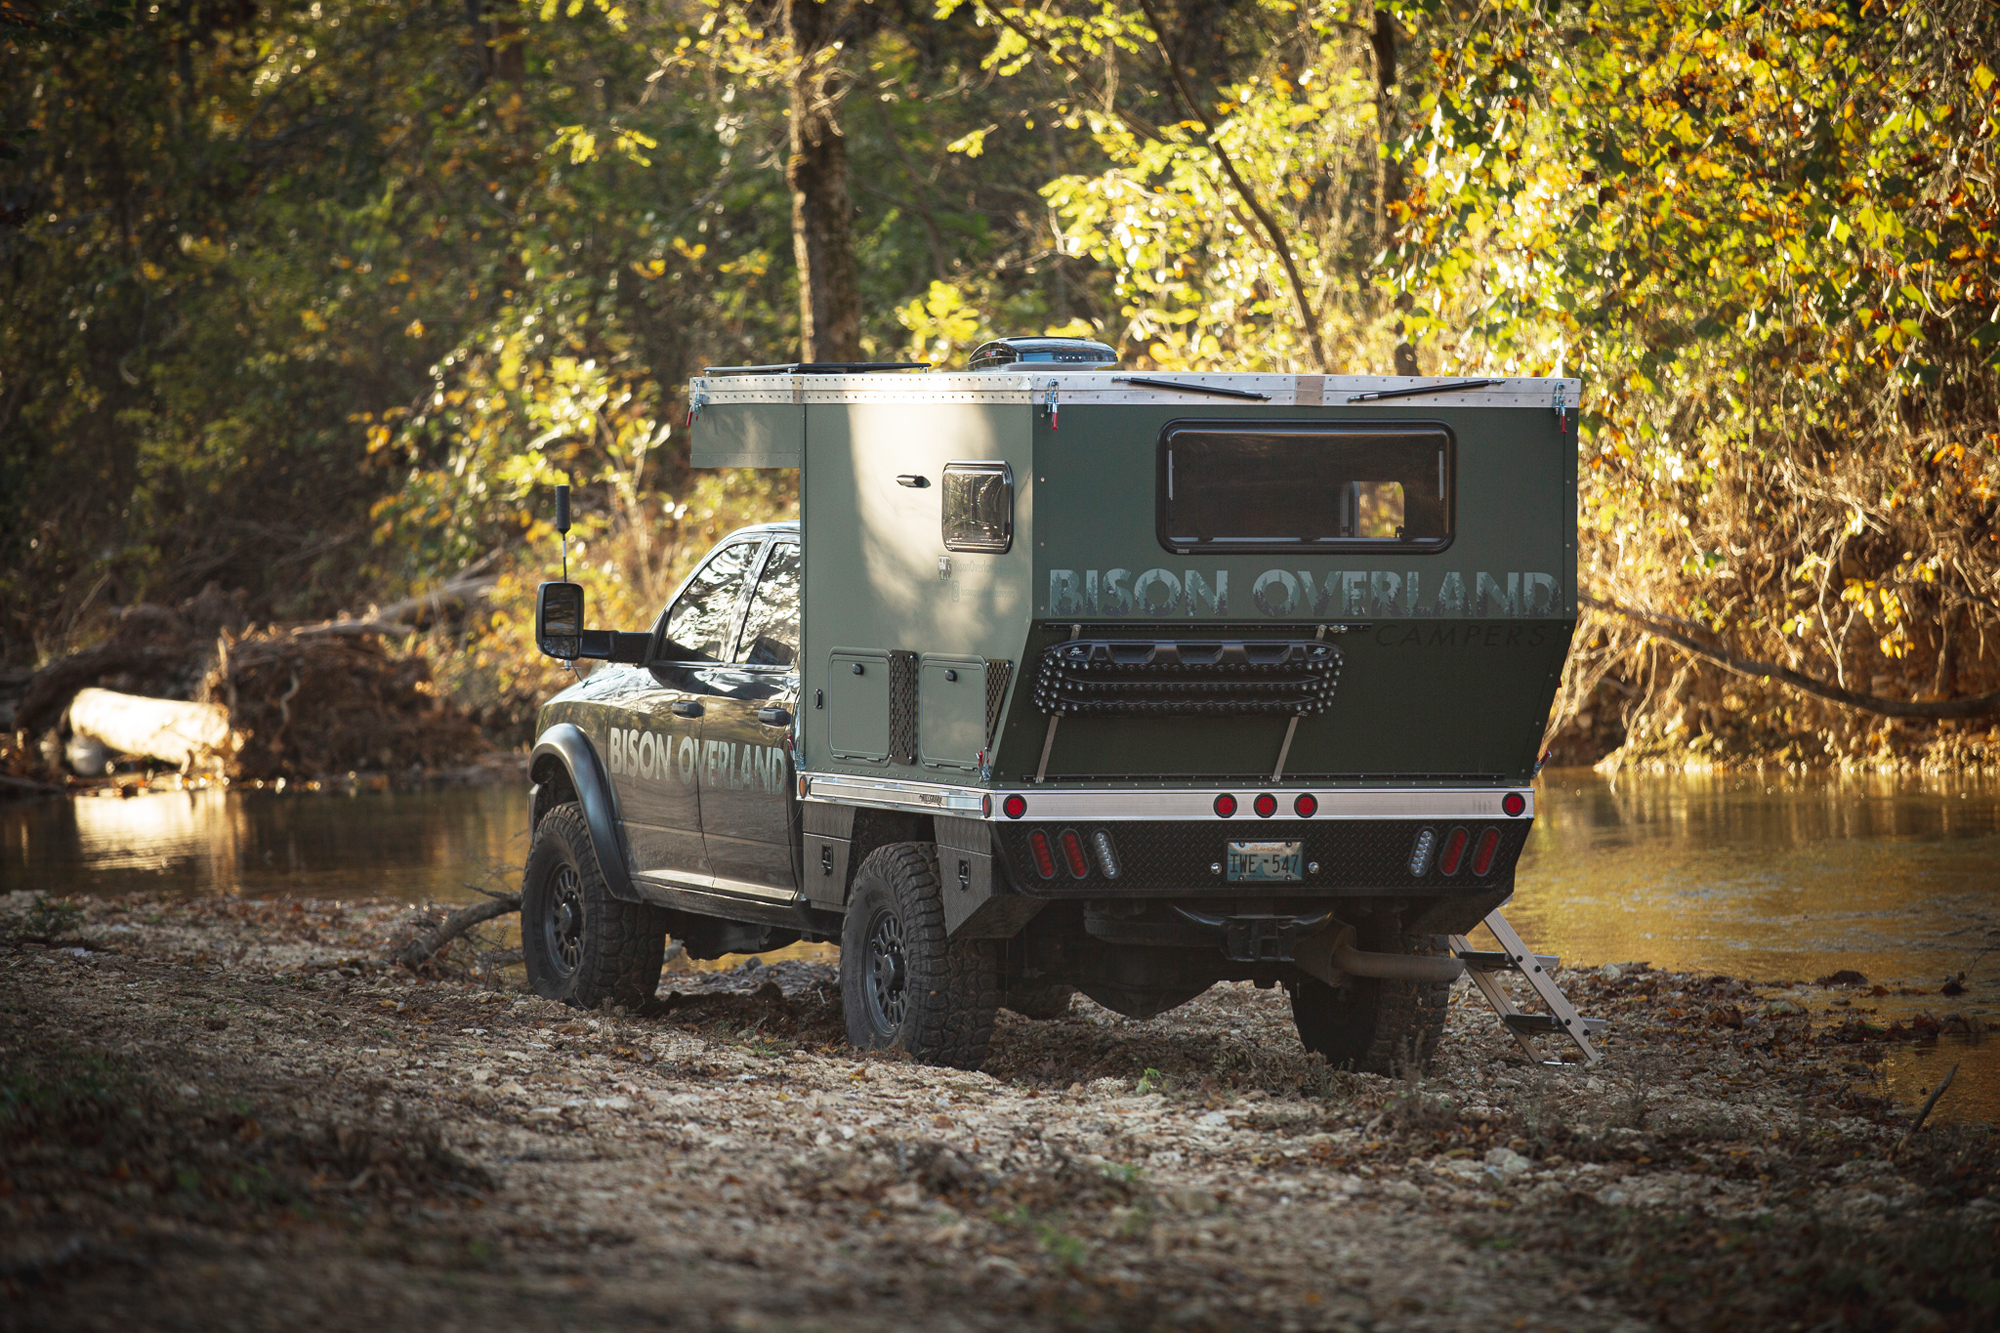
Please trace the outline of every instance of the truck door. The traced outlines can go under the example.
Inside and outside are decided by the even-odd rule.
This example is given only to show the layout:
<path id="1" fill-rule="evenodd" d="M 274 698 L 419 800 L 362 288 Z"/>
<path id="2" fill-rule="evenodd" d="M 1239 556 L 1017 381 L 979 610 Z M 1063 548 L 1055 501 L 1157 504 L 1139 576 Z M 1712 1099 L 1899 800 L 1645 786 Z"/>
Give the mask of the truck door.
<path id="1" fill-rule="evenodd" d="M 697 571 L 662 618 L 650 665 L 633 672 L 634 686 L 618 703 L 608 749 L 608 763 L 633 871 L 705 876 L 709 873 L 699 820 L 699 769 L 702 683 L 697 676 L 702 664 L 720 662 L 733 636 L 747 575 L 761 546 L 760 538 L 721 545 Z"/>
<path id="2" fill-rule="evenodd" d="M 797 815 L 789 744 L 798 692 L 800 549 L 797 539 L 784 534 L 772 542 L 751 597 L 741 633 L 727 667 L 702 668 L 707 690 L 702 701 L 700 782 L 703 838 L 712 875 L 751 889 L 797 891 L 794 851 Z"/>

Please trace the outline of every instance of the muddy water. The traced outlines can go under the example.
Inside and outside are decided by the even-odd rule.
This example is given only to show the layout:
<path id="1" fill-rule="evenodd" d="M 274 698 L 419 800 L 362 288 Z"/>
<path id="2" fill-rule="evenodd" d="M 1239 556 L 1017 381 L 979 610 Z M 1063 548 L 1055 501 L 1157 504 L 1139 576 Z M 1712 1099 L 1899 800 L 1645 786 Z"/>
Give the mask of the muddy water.
<path id="1" fill-rule="evenodd" d="M 1537 819 L 1508 916 L 1536 948 L 1575 964 L 1645 961 L 1658 968 L 1720 972 L 1762 981 L 1809 981 L 1847 968 L 1906 995 L 1807 991 L 1808 1004 L 1877 1021 L 1961 1012 L 2000 1021 L 2000 782 L 1823 777 L 1784 780 L 1694 776 L 1601 778 L 1589 771 L 1545 773 Z M 0 888 L 92 893 L 151 892 L 468 899 L 470 882 L 512 888 L 525 855 L 526 792 L 511 786 L 417 794 L 299 794 L 199 792 L 0 804 Z M 1892 1047 L 1880 1074 L 1888 1093 L 1917 1100 L 1956 1062 L 1963 1066 L 1938 1116 L 2000 1120 L 2000 1039 L 1978 1044 L 1948 1037 L 1932 1046 Z M 1963 973 L 1964 995 L 1944 997 L 1940 984 Z"/>

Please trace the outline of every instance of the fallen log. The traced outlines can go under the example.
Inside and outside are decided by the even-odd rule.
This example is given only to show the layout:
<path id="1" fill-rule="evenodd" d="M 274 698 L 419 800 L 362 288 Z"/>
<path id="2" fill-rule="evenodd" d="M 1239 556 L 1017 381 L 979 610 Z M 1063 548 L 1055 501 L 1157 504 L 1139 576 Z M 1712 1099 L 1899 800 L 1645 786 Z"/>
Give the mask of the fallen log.
<path id="1" fill-rule="evenodd" d="M 220 770 L 226 767 L 241 745 L 241 736 L 231 729 L 228 709 L 219 704 L 190 702 L 131 695 L 94 687 L 79 690 L 70 702 L 68 717 L 71 734 L 96 740 L 113 752 L 172 763 L 182 772 Z"/>
<path id="2" fill-rule="evenodd" d="M 517 893 L 498 895 L 483 902 L 459 909 L 437 923 L 418 925 L 396 951 L 394 961 L 411 970 L 417 970 L 453 940 L 475 925 L 520 910 L 521 896 Z"/>
<path id="3" fill-rule="evenodd" d="M 1654 617 L 1600 598 L 1581 593 L 1576 600 L 1584 607 L 1621 618 L 1693 654 L 1738 675 L 1753 679 L 1774 679 L 1794 689 L 1851 708 L 1881 716 L 1928 719 L 1968 719 L 2000 714 L 2000 690 L 1982 695 L 1939 700 L 1902 700 L 1860 693 L 1778 664 L 1742 657 L 1722 645 L 1704 643 L 1685 630 Z"/>

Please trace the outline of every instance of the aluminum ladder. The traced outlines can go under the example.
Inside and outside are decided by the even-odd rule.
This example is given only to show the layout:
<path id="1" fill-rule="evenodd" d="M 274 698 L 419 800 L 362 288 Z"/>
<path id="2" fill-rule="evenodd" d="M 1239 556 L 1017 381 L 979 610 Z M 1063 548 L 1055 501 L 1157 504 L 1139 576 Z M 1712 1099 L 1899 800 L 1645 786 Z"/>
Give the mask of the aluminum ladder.
<path id="1" fill-rule="evenodd" d="M 1536 1041 L 1540 1036 L 1565 1037 L 1581 1052 L 1585 1067 L 1600 1065 L 1603 1058 L 1589 1037 L 1606 1025 L 1607 1020 L 1581 1017 L 1555 983 L 1552 975 L 1560 960 L 1553 956 L 1533 954 L 1497 909 L 1484 918 L 1484 924 L 1503 948 L 1500 952 L 1475 950 L 1465 935 L 1447 936 L 1451 952 L 1463 961 L 1476 986 L 1532 1062 L 1563 1067 L 1568 1061 L 1544 1058 Z M 1524 977 L 1547 1013 L 1527 1013 L 1518 1008 L 1500 981 L 1500 974 L 1512 971 Z"/>

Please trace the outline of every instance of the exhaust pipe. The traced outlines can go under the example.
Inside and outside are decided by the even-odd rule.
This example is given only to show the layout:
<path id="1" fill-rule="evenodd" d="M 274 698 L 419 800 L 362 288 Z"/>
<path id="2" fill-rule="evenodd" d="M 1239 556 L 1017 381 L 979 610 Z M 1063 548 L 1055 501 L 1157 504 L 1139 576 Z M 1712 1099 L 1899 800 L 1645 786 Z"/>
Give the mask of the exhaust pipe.
<path id="1" fill-rule="evenodd" d="M 1459 958 L 1366 951 L 1354 947 L 1354 929 L 1343 924 L 1336 930 L 1323 931 L 1316 936 L 1295 942 L 1292 960 L 1302 971 L 1336 987 L 1352 977 L 1417 982 L 1444 983 L 1456 980 L 1464 971 L 1464 963 Z"/>

